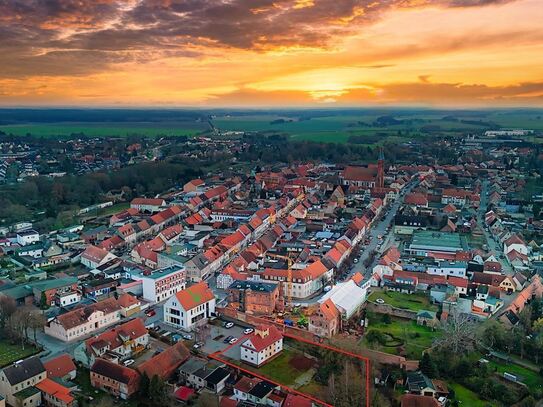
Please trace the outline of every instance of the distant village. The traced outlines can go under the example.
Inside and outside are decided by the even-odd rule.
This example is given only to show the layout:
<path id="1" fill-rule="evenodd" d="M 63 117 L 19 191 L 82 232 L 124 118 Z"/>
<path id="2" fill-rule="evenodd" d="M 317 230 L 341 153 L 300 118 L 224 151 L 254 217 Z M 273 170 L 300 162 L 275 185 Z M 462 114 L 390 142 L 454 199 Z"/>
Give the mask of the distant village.
<path id="1" fill-rule="evenodd" d="M 535 175 L 522 167 L 526 157 L 534 153 L 533 146 L 517 145 L 508 137 L 518 135 L 495 132 L 444 146 L 461 152 L 455 164 L 391 164 L 383 150 L 375 163 L 343 165 L 320 162 L 262 165 L 249 172 L 208 174 L 157 196 L 137 196 L 119 210 L 96 216 L 97 209 L 115 208 L 119 199 L 105 200 L 78 212 L 81 223 L 55 231 L 38 231 L 31 221 L 3 226 L 0 231 L 0 325 L 5 334 L 0 340 L 0 406 L 27 407 L 47 406 L 66 407 L 92 405 L 108 397 L 120 403 L 154 400 L 153 405 L 265 406 L 290 407 L 349 405 L 453 406 L 462 388 L 489 400 L 466 383 L 437 374 L 432 349 L 464 349 L 473 355 L 473 365 L 485 365 L 487 381 L 503 385 L 512 405 L 528 398 L 543 399 L 543 377 L 538 369 L 543 352 L 543 310 L 540 305 L 543 294 L 543 246 L 542 194 L 525 192 Z M 87 140 L 73 143 L 76 174 L 127 166 L 130 160 L 152 160 L 157 146 L 135 147 L 130 159 L 83 153 L 97 145 Z M 19 160 L 17 178 L 35 175 L 36 169 L 29 146 L 3 145 L 0 175 Z M 474 335 L 475 328 L 491 326 L 509 336 L 530 324 L 521 335 L 530 352 L 499 349 L 497 344 Z M 349 383 L 349 392 L 342 391 L 336 383 Z M 462 343 L 449 341 L 455 335 Z"/>

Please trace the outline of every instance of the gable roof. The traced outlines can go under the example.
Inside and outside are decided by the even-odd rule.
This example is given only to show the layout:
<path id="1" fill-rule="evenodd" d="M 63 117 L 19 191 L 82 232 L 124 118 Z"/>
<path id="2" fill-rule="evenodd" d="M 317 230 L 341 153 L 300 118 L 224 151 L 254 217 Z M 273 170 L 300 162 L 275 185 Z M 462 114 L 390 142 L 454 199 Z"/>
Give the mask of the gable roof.
<path id="1" fill-rule="evenodd" d="M 257 327 L 253 333 L 248 336 L 247 340 L 240 346 L 247 347 L 253 349 L 257 352 L 259 352 L 283 338 L 282 334 L 273 324 L 268 326 L 261 326 Z M 268 329 L 268 335 L 260 335 L 259 332 L 260 331 Z M 247 346 L 249 342 L 253 346 L 251 347 Z"/>
<path id="2" fill-rule="evenodd" d="M 66 354 L 61 354 L 61 355 L 44 363 L 44 366 L 47 371 L 47 376 L 55 378 L 61 378 L 65 376 L 76 369 L 76 367 L 70 355 Z"/>
<path id="3" fill-rule="evenodd" d="M 12 386 L 18 384 L 31 378 L 35 376 L 45 372 L 45 368 L 39 357 L 35 356 L 24 360 L 18 363 L 15 363 L 10 366 L 5 368 L 3 371 L 7 379 Z"/>
<path id="4" fill-rule="evenodd" d="M 40 390 L 40 391 L 49 395 L 64 402 L 64 403 L 68 404 L 74 401 L 74 397 L 71 394 L 70 389 L 48 378 L 45 379 L 34 386 Z"/>
<path id="5" fill-rule="evenodd" d="M 138 373 L 134 370 L 130 368 L 111 362 L 98 358 L 93 365 L 90 370 L 95 373 L 112 379 L 112 380 L 128 385 L 138 381 L 139 377 Z"/>
<path id="6" fill-rule="evenodd" d="M 146 374 L 151 380 L 153 376 L 158 376 L 163 379 L 168 377 L 184 362 L 190 357 L 190 352 L 181 341 L 141 364 L 137 369 L 142 374 Z"/>
<path id="7" fill-rule="evenodd" d="M 120 307 L 114 297 L 107 299 L 94 303 L 85 307 L 78 308 L 64 314 L 59 315 L 55 318 L 61 326 L 62 325 L 65 329 L 70 329 L 85 323 L 94 312 L 100 311 L 107 314 L 120 310 Z"/>
<path id="8" fill-rule="evenodd" d="M 116 349 L 128 340 L 134 340 L 147 334 L 148 332 L 144 325 L 143 320 L 139 318 L 136 318 L 102 333 L 100 335 L 92 337 L 85 341 L 85 344 L 88 351 L 94 350 L 97 351 L 106 348 L 110 350 Z M 100 351 L 95 353 L 100 354 Z"/>

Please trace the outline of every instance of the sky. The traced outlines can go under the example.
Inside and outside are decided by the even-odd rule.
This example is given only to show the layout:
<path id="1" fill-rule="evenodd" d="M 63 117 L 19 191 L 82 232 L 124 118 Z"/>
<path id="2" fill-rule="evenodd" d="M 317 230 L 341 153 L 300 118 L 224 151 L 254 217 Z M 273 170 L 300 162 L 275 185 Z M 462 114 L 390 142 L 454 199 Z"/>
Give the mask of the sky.
<path id="1" fill-rule="evenodd" d="M 543 106 L 543 0 L 126 0 L 0 0 L 0 106 L 39 106 L 270 107 L 307 106 L 330 107 L 355 106 L 445 106 L 450 107 Z"/>

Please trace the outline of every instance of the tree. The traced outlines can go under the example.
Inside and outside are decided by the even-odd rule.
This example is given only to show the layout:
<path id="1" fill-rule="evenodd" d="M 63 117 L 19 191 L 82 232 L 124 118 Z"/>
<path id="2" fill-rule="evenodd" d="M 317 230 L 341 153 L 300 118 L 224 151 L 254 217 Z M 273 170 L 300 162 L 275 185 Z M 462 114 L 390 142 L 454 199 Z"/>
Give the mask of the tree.
<path id="1" fill-rule="evenodd" d="M 443 334 L 441 339 L 437 343 L 438 346 L 442 348 L 447 349 L 457 354 L 463 353 L 473 349 L 475 338 L 475 330 L 476 326 L 472 318 L 468 315 L 457 312 L 452 312 L 448 317 L 443 327 Z"/>
<path id="2" fill-rule="evenodd" d="M 141 378 L 139 391 L 140 395 L 146 398 L 149 397 L 150 380 L 146 372 L 144 372 Z"/>
<path id="3" fill-rule="evenodd" d="M 199 396 L 196 402 L 195 406 L 200 407 L 218 407 L 219 403 L 218 396 L 214 394 L 204 392 L 199 395 Z"/>
<path id="4" fill-rule="evenodd" d="M 157 375 L 154 375 L 150 382 L 149 389 L 149 398 L 156 402 L 158 402 L 165 399 L 166 394 L 165 393 L 165 384 L 163 380 Z"/>
<path id="5" fill-rule="evenodd" d="M 42 291 L 40 299 L 40 307 L 43 311 L 44 310 L 49 308 L 48 300 L 47 302 L 47 297 L 44 291 Z"/>
<path id="6" fill-rule="evenodd" d="M 4 295 L 0 295 L 0 324 L 1 332 L 4 332 L 7 322 L 13 314 L 17 308 L 15 301 L 13 298 Z"/>
<path id="7" fill-rule="evenodd" d="M 419 363 L 419 367 L 420 371 L 430 378 L 435 378 L 439 375 L 438 374 L 437 368 L 429 352 L 425 352 L 422 357 Z"/>

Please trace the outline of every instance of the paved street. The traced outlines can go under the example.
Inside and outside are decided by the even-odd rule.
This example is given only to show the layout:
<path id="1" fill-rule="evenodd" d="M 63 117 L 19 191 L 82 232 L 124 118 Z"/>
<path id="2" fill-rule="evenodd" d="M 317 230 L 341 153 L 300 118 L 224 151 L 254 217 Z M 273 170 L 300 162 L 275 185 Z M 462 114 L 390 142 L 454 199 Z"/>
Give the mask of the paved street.
<path id="1" fill-rule="evenodd" d="M 370 241 L 368 245 L 363 247 L 357 263 L 353 267 L 349 273 L 348 278 L 357 272 L 363 273 L 367 278 L 371 273 L 373 268 L 379 259 L 379 255 L 377 255 L 370 266 L 366 268 L 364 264 L 370 255 L 382 241 L 379 252 L 380 254 L 391 244 L 391 240 L 393 237 L 393 227 L 387 233 L 387 229 L 391 224 L 403 200 L 404 196 L 412 190 L 418 184 L 417 180 L 406 187 L 401 193 L 397 200 L 389 206 L 387 215 L 385 216 L 371 227 L 369 234 L 367 236 Z M 381 242 L 378 238 L 379 234 L 384 238 Z"/>

